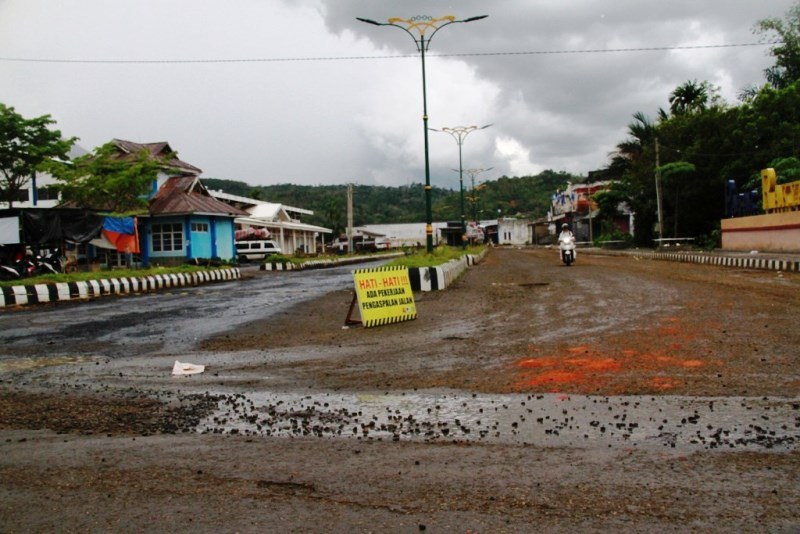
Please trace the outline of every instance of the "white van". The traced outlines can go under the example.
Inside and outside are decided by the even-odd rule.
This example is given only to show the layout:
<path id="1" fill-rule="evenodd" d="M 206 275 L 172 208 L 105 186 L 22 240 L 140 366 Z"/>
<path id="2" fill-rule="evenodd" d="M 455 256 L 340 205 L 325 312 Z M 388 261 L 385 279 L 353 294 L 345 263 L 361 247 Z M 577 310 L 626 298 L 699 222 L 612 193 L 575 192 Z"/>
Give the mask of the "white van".
<path id="1" fill-rule="evenodd" d="M 282 254 L 280 247 L 274 241 L 268 240 L 248 240 L 246 241 L 237 241 L 235 244 L 238 258 L 240 262 L 244 262 L 252 260 L 262 260 L 271 255 L 276 254 Z"/>

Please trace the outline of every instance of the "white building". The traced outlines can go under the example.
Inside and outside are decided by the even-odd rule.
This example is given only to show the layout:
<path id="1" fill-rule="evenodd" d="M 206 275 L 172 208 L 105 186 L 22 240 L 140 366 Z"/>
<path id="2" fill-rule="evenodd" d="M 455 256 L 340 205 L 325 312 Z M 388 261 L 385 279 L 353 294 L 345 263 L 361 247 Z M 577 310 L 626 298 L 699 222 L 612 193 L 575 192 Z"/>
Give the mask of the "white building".
<path id="1" fill-rule="evenodd" d="M 373 234 L 385 237 L 390 243 L 390 247 L 405 247 L 426 246 L 426 223 L 397 223 L 395 224 L 372 224 L 354 228 L 354 231 L 357 235 L 361 228 Z M 441 230 L 449 225 L 445 222 L 433 222 L 433 245 L 436 246 L 442 241 Z"/>
<path id="2" fill-rule="evenodd" d="M 298 251 L 309 253 L 316 252 L 317 240 L 324 241 L 323 234 L 332 234 L 331 229 L 304 223 L 300 220 L 303 215 L 313 215 L 313 211 L 280 204 L 267 202 L 225 193 L 221 191 L 209 191 L 212 197 L 240 208 L 248 212 L 249 216 L 235 218 L 236 230 L 265 230 L 269 233 L 267 239 L 275 241 L 286 255 L 291 255 Z"/>
<path id="3" fill-rule="evenodd" d="M 13 208 L 55 208 L 60 202 L 60 196 L 54 187 L 56 181 L 51 175 L 44 173 L 36 173 L 19 192 L 18 196 L 13 201 Z M 87 154 L 87 151 L 78 145 L 73 145 L 68 154 L 69 158 L 72 159 Z M 0 202 L 0 207 L 12 207 L 6 202 Z"/>

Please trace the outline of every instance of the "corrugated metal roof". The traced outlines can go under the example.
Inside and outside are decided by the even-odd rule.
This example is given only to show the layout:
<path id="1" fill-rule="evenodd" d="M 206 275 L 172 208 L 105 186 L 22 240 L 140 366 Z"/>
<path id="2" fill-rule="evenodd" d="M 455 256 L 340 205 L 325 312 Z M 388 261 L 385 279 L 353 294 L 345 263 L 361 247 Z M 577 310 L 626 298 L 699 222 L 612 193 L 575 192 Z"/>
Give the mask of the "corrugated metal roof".
<path id="1" fill-rule="evenodd" d="M 247 212 L 211 197 L 197 176 L 186 175 L 184 176 L 172 177 L 167 180 L 152 199 L 149 209 L 151 215 L 181 214 L 198 214 L 227 215 L 234 216 L 248 215 Z"/>
<path id="2" fill-rule="evenodd" d="M 202 170 L 177 158 L 164 159 L 164 157 L 174 152 L 167 142 L 139 143 L 125 140 L 115 139 L 112 142 L 126 154 L 135 154 L 145 149 L 154 159 L 163 159 L 165 164 L 172 168 L 196 175 L 202 174 Z"/>

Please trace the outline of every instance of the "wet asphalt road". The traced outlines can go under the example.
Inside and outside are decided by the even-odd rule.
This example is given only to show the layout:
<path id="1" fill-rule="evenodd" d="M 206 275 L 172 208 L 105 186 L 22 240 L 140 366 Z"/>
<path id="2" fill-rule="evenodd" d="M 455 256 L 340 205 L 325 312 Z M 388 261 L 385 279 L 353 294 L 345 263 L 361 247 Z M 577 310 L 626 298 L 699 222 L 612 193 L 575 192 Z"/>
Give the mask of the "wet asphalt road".
<path id="1" fill-rule="evenodd" d="M 352 287 L 352 270 L 361 265 L 351 265 L 335 268 L 299 272 L 259 273 L 250 279 L 171 289 L 142 295 L 101 297 L 90 302 L 69 302 L 0 312 L 0 361 L 16 358 L 17 349 L 40 348 L 33 356 L 48 358 L 56 354 L 64 357 L 85 355 L 87 344 L 91 344 L 94 355 L 110 358 L 157 354 L 163 350 L 168 353 L 188 352 L 199 339 L 251 321 L 266 319 L 295 303 L 317 297 L 327 292 Z M 257 266 L 246 264 L 242 269 L 244 277 Z"/>

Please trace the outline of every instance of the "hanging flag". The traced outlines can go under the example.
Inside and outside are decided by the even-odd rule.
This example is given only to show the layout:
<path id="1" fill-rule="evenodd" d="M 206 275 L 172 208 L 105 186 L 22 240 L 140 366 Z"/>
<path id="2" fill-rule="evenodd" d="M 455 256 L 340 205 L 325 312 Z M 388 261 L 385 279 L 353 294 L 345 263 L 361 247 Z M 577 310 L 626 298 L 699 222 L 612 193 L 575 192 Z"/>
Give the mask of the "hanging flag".
<path id="1" fill-rule="evenodd" d="M 102 228 L 102 232 L 105 238 L 113 244 L 118 252 L 124 252 L 138 254 L 140 253 L 139 241 L 137 225 L 137 221 L 135 217 L 105 217 Z"/>

